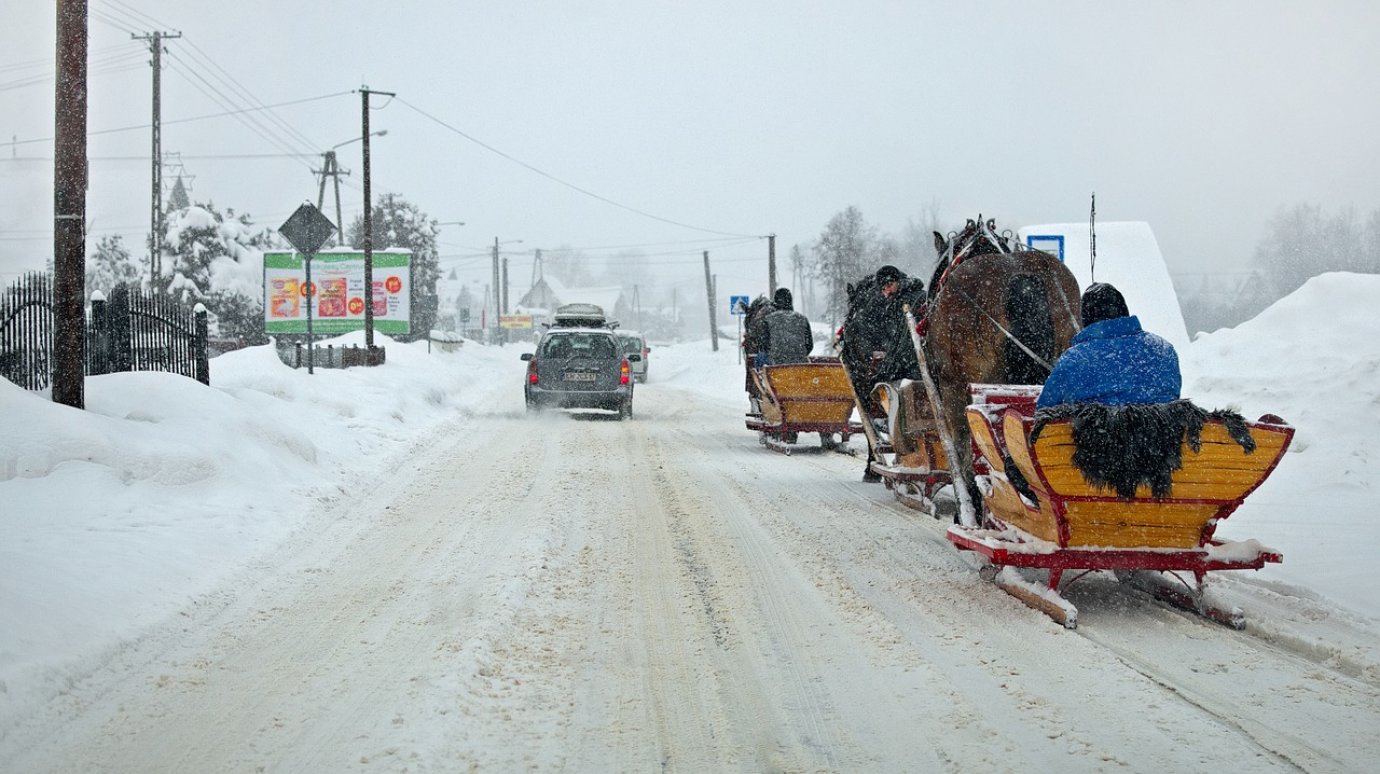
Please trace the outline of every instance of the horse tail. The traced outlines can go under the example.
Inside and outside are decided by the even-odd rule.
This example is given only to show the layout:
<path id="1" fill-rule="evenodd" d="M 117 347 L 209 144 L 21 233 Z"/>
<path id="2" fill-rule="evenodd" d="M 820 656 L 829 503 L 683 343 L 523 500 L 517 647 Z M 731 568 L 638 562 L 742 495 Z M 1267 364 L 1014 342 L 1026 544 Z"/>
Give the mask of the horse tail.
<path id="1" fill-rule="evenodd" d="M 1053 361 L 1055 345 L 1054 326 L 1047 298 L 1044 279 L 1036 275 L 1020 274 L 1009 279 L 1006 303 L 1006 311 L 1012 335 L 1020 342 L 1047 362 Z M 1013 341 L 1007 340 L 1005 344 L 1004 361 L 1006 365 L 1006 376 L 1011 384 L 1042 384 L 1048 375 L 1048 369 L 1032 358 Z"/>

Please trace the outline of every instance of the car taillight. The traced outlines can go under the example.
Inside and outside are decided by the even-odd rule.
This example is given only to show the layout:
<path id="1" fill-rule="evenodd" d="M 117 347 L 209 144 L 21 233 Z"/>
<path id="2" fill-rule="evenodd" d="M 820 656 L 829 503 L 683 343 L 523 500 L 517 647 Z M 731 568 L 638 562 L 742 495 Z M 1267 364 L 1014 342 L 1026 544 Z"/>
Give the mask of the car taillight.
<path id="1" fill-rule="evenodd" d="M 537 362 L 535 358 L 529 361 L 528 374 L 528 383 L 534 385 L 538 383 Z"/>
<path id="2" fill-rule="evenodd" d="M 621 363 L 620 368 L 620 385 L 628 385 L 630 382 L 630 367 L 628 362 L 625 358 Z"/>

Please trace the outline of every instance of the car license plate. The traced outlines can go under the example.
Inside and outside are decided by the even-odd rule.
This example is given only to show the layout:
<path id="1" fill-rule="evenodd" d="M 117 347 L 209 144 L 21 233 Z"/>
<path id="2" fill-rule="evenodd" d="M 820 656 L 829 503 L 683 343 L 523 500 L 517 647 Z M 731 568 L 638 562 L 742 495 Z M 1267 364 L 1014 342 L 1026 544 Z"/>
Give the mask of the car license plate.
<path id="1" fill-rule="evenodd" d="M 592 382 L 596 380 L 597 376 L 595 373 L 579 372 L 566 372 L 564 378 L 568 381 L 573 381 Z"/>

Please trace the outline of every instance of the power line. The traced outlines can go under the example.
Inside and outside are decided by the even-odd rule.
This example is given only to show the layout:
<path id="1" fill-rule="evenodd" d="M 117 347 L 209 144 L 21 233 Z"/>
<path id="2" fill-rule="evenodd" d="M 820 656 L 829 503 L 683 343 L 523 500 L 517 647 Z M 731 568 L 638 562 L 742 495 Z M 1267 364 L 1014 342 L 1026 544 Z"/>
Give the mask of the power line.
<path id="1" fill-rule="evenodd" d="M 226 94 L 197 69 L 190 60 L 174 57 L 174 61 L 183 66 L 176 66 L 171 68 L 215 103 L 223 107 L 234 109 L 239 107 L 239 103 L 233 98 Z M 248 110 L 242 110 L 232 115 L 243 125 L 281 151 L 291 154 L 299 151 L 271 127 L 261 121 Z M 312 166 L 304 161 L 302 162 L 309 170 Z"/>
<path id="2" fill-rule="evenodd" d="M 241 82 L 232 75 L 229 71 L 222 67 L 207 53 L 191 40 L 186 41 L 194 57 L 198 58 L 222 75 L 221 81 L 236 91 L 253 106 L 264 107 L 262 102 Z M 321 145 L 314 141 L 276 113 L 271 108 L 267 108 L 266 113 L 276 124 L 308 148 L 317 148 Z"/>
<path id="3" fill-rule="evenodd" d="M 54 68 L 54 60 L 51 55 L 42 58 L 0 65 L 0 72 L 15 70 L 33 69 L 37 67 Z M 91 50 L 89 56 L 94 59 L 113 52 L 122 51 L 129 51 L 126 45 L 118 45 L 100 49 Z"/>
<path id="4" fill-rule="evenodd" d="M 112 11 L 123 14 L 127 17 L 134 19 L 137 25 L 149 25 L 163 27 L 171 26 L 119 0 L 108 0 Z"/>
<path id="5" fill-rule="evenodd" d="M 353 91 L 343 91 L 333 93 L 277 103 L 259 108 L 248 108 L 228 110 L 222 112 L 207 114 L 179 119 L 163 120 L 162 125 L 178 124 L 243 114 L 274 108 L 300 104 L 353 94 Z M 89 131 L 89 136 L 141 130 L 147 130 L 150 126 L 149 122 L 135 125 L 109 129 Z M 45 137 L 13 141 L 12 145 L 30 144 L 53 141 L 54 137 Z M 313 153 L 304 155 L 317 155 Z"/>
<path id="6" fill-rule="evenodd" d="M 121 31 L 132 35 L 137 33 L 137 26 L 130 26 L 116 17 L 104 11 L 94 8 L 89 8 L 90 17 L 96 20 Z"/>
<path id="7" fill-rule="evenodd" d="M 92 58 L 88 65 L 88 75 L 107 74 L 141 68 L 143 64 L 141 51 L 126 51 L 122 53 Z M 10 81 L 0 82 L 0 92 L 9 91 L 40 84 L 52 82 L 56 76 L 56 70 L 51 68 L 42 73 L 21 77 Z"/>
<path id="8" fill-rule="evenodd" d="M 758 236 L 715 230 L 692 225 L 662 217 L 618 202 L 568 182 L 514 157 L 472 136 L 452 125 L 399 97 L 398 101 L 430 120 L 489 151 L 559 184 L 602 202 L 650 219 L 687 229 L 724 236 L 754 239 L 763 238 Z"/>

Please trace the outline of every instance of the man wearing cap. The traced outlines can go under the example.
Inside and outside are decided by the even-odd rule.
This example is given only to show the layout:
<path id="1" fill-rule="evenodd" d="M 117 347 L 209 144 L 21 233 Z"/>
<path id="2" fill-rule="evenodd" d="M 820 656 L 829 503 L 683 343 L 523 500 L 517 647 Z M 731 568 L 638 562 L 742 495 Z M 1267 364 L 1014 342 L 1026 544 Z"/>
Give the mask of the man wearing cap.
<path id="1" fill-rule="evenodd" d="M 1036 408 L 1045 408 L 1064 404 L 1091 403 L 1118 405 L 1166 403 L 1179 399 L 1182 381 L 1178 357 L 1172 345 L 1163 338 L 1143 330 L 1137 317 L 1130 314 L 1122 294 L 1110 284 L 1094 283 L 1083 295 L 1081 301 L 1082 330 L 1073 337 L 1072 346 L 1060 356 L 1044 385 Z"/>
<path id="2" fill-rule="evenodd" d="M 774 310 L 764 317 L 763 334 L 767 364 L 807 363 L 814 343 L 809 321 L 804 315 L 793 310 L 792 294 L 788 288 L 778 288 L 773 295 Z"/>

